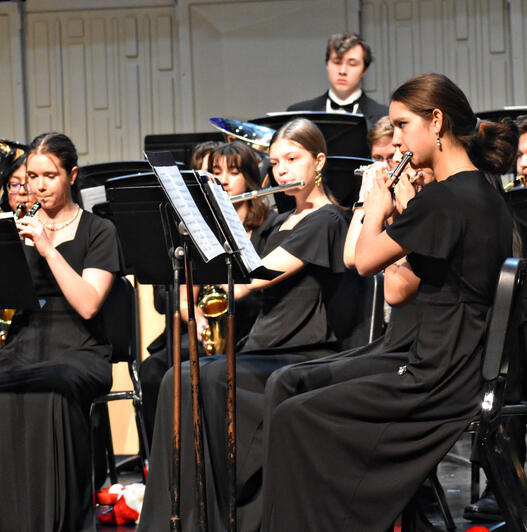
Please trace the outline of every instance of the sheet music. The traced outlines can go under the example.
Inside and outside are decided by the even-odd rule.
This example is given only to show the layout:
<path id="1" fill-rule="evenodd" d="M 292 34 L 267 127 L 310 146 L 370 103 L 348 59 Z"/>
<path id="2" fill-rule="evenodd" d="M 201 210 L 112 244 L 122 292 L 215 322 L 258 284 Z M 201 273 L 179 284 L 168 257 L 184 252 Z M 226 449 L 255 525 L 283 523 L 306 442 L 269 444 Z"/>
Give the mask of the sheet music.
<path id="1" fill-rule="evenodd" d="M 105 187 L 103 184 L 98 186 L 85 188 L 80 190 L 80 194 L 81 196 L 83 209 L 89 212 L 93 212 L 93 206 L 97 204 L 106 202 L 107 200 Z"/>
<path id="2" fill-rule="evenodd" d="M 200 251 L 206 263 L 225 252 L 223 248 L 201 214 L 190 193 L 177 166 L 153 166 L 155 172 L 172 205 L 185 225 L 192 239 Z"/>
<path id="3" fill-rule="evenodd" d="M 238 247 L 241 251 L 241 258 L 250 272 L 255 270 L 263 264 L 250 239 L 228 195 L 221 186 L 209 180 L 206 184 L 212 192 L 226 220 Z"/>

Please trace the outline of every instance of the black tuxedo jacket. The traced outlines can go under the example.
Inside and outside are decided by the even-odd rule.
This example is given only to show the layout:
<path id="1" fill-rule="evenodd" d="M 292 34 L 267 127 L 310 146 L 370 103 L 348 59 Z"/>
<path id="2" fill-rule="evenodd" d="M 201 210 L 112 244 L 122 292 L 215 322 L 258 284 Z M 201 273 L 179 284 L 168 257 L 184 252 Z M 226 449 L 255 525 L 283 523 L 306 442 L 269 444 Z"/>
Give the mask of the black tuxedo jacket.
<path id="1" fill-rule="evenodd" d="M 371 129 L 377 120 L 386 115 L 388 115 L 388 106 L 381 104 L 370 98 L 363 92 L 358 101 L 358 112 L 363 114 L 366 120 L 368 129 Z M 326 111 L 326 103 L 328 95 L 328 91 L 322 95 L 314 99 L 301 102 L 292 105 L 287 108 L 287 111 Z"/>

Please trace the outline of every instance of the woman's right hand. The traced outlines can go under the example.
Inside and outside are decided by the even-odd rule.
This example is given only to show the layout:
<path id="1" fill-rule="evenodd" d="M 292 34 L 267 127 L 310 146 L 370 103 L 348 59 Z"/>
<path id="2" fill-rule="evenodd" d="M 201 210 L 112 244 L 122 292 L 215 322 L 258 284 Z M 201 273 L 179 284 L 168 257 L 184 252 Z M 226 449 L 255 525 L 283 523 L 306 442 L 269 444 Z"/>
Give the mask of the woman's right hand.
<path id="1" fill-rule="evenodd" d="M 366 198 L 364 205 L 365 217 L 374 217 L 381 222 L 383 222 L 392 215 L 394 208 L 394 204 L 389 186 L 389 182 L 388 177 L 383 177 L 377 178 L 373 181 L 373 186 Z"/>
<path id="2" fill-rule="evenodd" d="M 372 190 L 375 179 L 386 177 L 388 169 L 386 162 L 382 161 L 377 161 L 372 164 L 366 167 L 362 175 L 362 181 L 358 201 L 363 202 L 365 201 L 370 191 Z"/>
<path id="3" fill-rule="evenodd" d="M 26 238 L 32 241 L 37 250 L 42 257 L 46 258 L 49 253 L 53 251 L 54 248 L 48 238 L 43 225 L 37 218 L 25 216 L 17 221 L 16 225 L 21 238 Z"/>

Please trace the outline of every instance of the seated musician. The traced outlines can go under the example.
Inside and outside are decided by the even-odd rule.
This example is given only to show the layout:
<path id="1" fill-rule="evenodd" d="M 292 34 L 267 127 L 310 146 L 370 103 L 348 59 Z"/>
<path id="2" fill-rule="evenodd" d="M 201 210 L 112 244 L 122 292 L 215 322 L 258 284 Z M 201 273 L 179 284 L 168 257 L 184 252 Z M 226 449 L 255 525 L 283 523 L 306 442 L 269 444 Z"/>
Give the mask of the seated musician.
<path id="1" fill-rule="evenodd" d="M 354 33 L 341 33 L 330 36 L 326 49 L 325 61 L 330 88 L 326 93 L 311 100 L 299 102 L 288 107 L 286 111 L 316 111 L 362 113 L 365 117 L 368 129 L 372 127 L 379 118 L 388 114 L 387 106 L 379 103 L 368 97 L 361 89 L 360 83 L 373 59 L 370 47 L 360 36 Z"/>
<path id="2" fill-rule="evenodd" d="M 311 530 L 319 532 L 341 530 L 386 532 L 411 499 L 428 474 L 449 449 L 481 407 L 481 370 L 484 335 L 501 265 L 512 252 L 512 220 L 504 200 L 487 180 L 484 171 L 499 175 L 509 168 L 517 140 L 514 128 L 507 124 L 479 123 L 462 91 L 442 74 L 425 74 L 407 81 L 394 92 L 390 106 L 390 119 L 394 127 L 394 143 L 411 150 L 413 167 L 433 169 L 436 181 L 424 187 L 408 204 L 400 216 L 385 229 L 385 220 L 393 213 L 392 193 L 387 185 L 377 181 L 364 204 L 365 216 L 354 254 L 358 273 L 372 275 L 405 256 L 406 300 L 415 296 L 417 308 L 416 336 L 408 353 L 382 352 L 349 358 L 319 387 L 283 400 L 271 413 L 266 442 L 263 531 Z M 417 514 L 407 516 L 412 530 L 429 530 L 416 522 Z M 404 175 L 396 186 L 395 194 L 409 185 Z"/>
<path id="3" fill-rule="evenodd" d="M 207 170 L 219 179 L 228 194 L 232 196 L 259 188 L 259 177 L 258 160 L 254 151 L 242 142 L 237 141 L 230 143 L 205 142 L 197 146 L 192 159 L 192 168 Z M 162 378 L 169 366 L 163 334 L 149 349 L 152 354 L 141 364 L 140 373 L 143 396 L 143 403 L 147 436 L 151 444 L 153 435 L 157 397 Z M 261 253 L 272 224 L 275 214 L 260 197 L 235 204 L 236 210 L 246 229 L 257 252 Z M 248 303 L 240 310 L 236 328 L 236 336 L 238 340 L 246 336 L 256 317 L 259 308 L 258 297 L 252 297 Z M 195 314 L 201 341 L 201 334 L 208 327 L 208 322 L 197 303 L 199 296 L 199 287 L 195 287 Z M 186 291 L 181 289 L 181 313 L 183 320 L 187 321 Z M 182 359 L 188 361 L 188 343 L 186 333 L 182 339 Z M 160 300 L 164 298 L 165 289 L 157 288 L 156 299 Z M 164 307 L 157 302 L 159 307 Z"/>
<path id="4" fill-rule="evenodd" d="M 276 369 L 290 363 L 317 358 L 335 351 L 337 339 L 327 317 L 327 303 L 337 287 L 344 269 L 342 254 L 347 222 L 327 191 L 321 174 L 326 158 L 325 140 L 318 128 L 308 120 L 296 119 L 283 126 L 274 136 L 270 148 L 270 159 L 276 181 L 281 184 L 304 180 L 305 187 L 286 191 L 296 199 L 296 209 L 278 216 L 275 221 L 275 230 L 268 239 L 263 259 L 264 266 L 284 273 L 272 281 L 253 280 L 250 285 L 236 285 L 236 297 L 257 290 L 263 290 L 263 306 L 241 350 L 236 356 L 237 434 L 237 483 L 238 531 L 259 530 L 261 522 L 261 495 L 263 394 L 266 379 Z M 200 359 L 204 420 L 206 481 L 209 521 L 209 530 L 223 530 L 227 495 L 226 446 L 224 439 L 224 422 L 226 399 L 226 358 L 223 354 Z M 165 375 L 160 392 L 157 413 L 151 464 L 141 518 L 138 531 L 169 530 L 170 505 L 172 420 L 172 369 Z M 198 508 L 194 497 L 195 465 L 193 451 L 188 366 L 184 363 L 182 380 L 181 507 L 182 526 L 185 531 L 196 530 Z"/>
<path id="5" fill-rule="evenodd" d="M 112 381 L 111 365 L 108 360 L 111 352 L 98 312 L 120 267 L 116 232 L 112 224 L 80 209 L 72 200 L 71 189 L 78 172 L 76 149 L 70 139 L 60 133 L 46 133 L 32 140 L 26 162 L 28 186 L 42 207 L 36 216 L 18 219 L 17 227 L 24 242 L 24 250 L 40 304 L 36 310 L 16 311 L 7 344 L 0 349 L 0 414 L 4 425 L 0 439 L 0 453 L 2 464 L 2 492 L 0 498 L 0 530 L 36 530 L 50 532 L 93 530 L 94 522 L 92 497 L 89 410 L 93 398 L 109 391 Z"/>
<path id="6" fill-rule="evenodd" d="M 31 206 L 34 202 L 33 197 L 28 193 L 26 181 L 26 168 L 25 164 L 26 156 L 24 152 L 13 160 L 5 163 L 1 176 L 2 187 L 3 191 L 1 209 L 6 212 L 10 210 L 16 212 L 19 208 L 19 215 L 22 216 Z"/>

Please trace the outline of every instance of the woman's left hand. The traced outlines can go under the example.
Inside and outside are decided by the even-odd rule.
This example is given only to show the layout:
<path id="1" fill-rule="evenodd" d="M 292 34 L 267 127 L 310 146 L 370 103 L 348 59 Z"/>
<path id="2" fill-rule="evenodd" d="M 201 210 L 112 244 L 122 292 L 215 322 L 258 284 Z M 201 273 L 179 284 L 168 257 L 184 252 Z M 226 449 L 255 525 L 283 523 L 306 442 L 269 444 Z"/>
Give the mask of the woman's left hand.
<path id="1" fill-rule="evenodd" d="M 22 238 L 27 238 L 32 241 L 35 247 L 41 256 L 45 258 L 54 248 L 49 240 L 42 223 L 37 218 L 25 216 L 17 221 L 16 224 L 19 234 Z"/>

